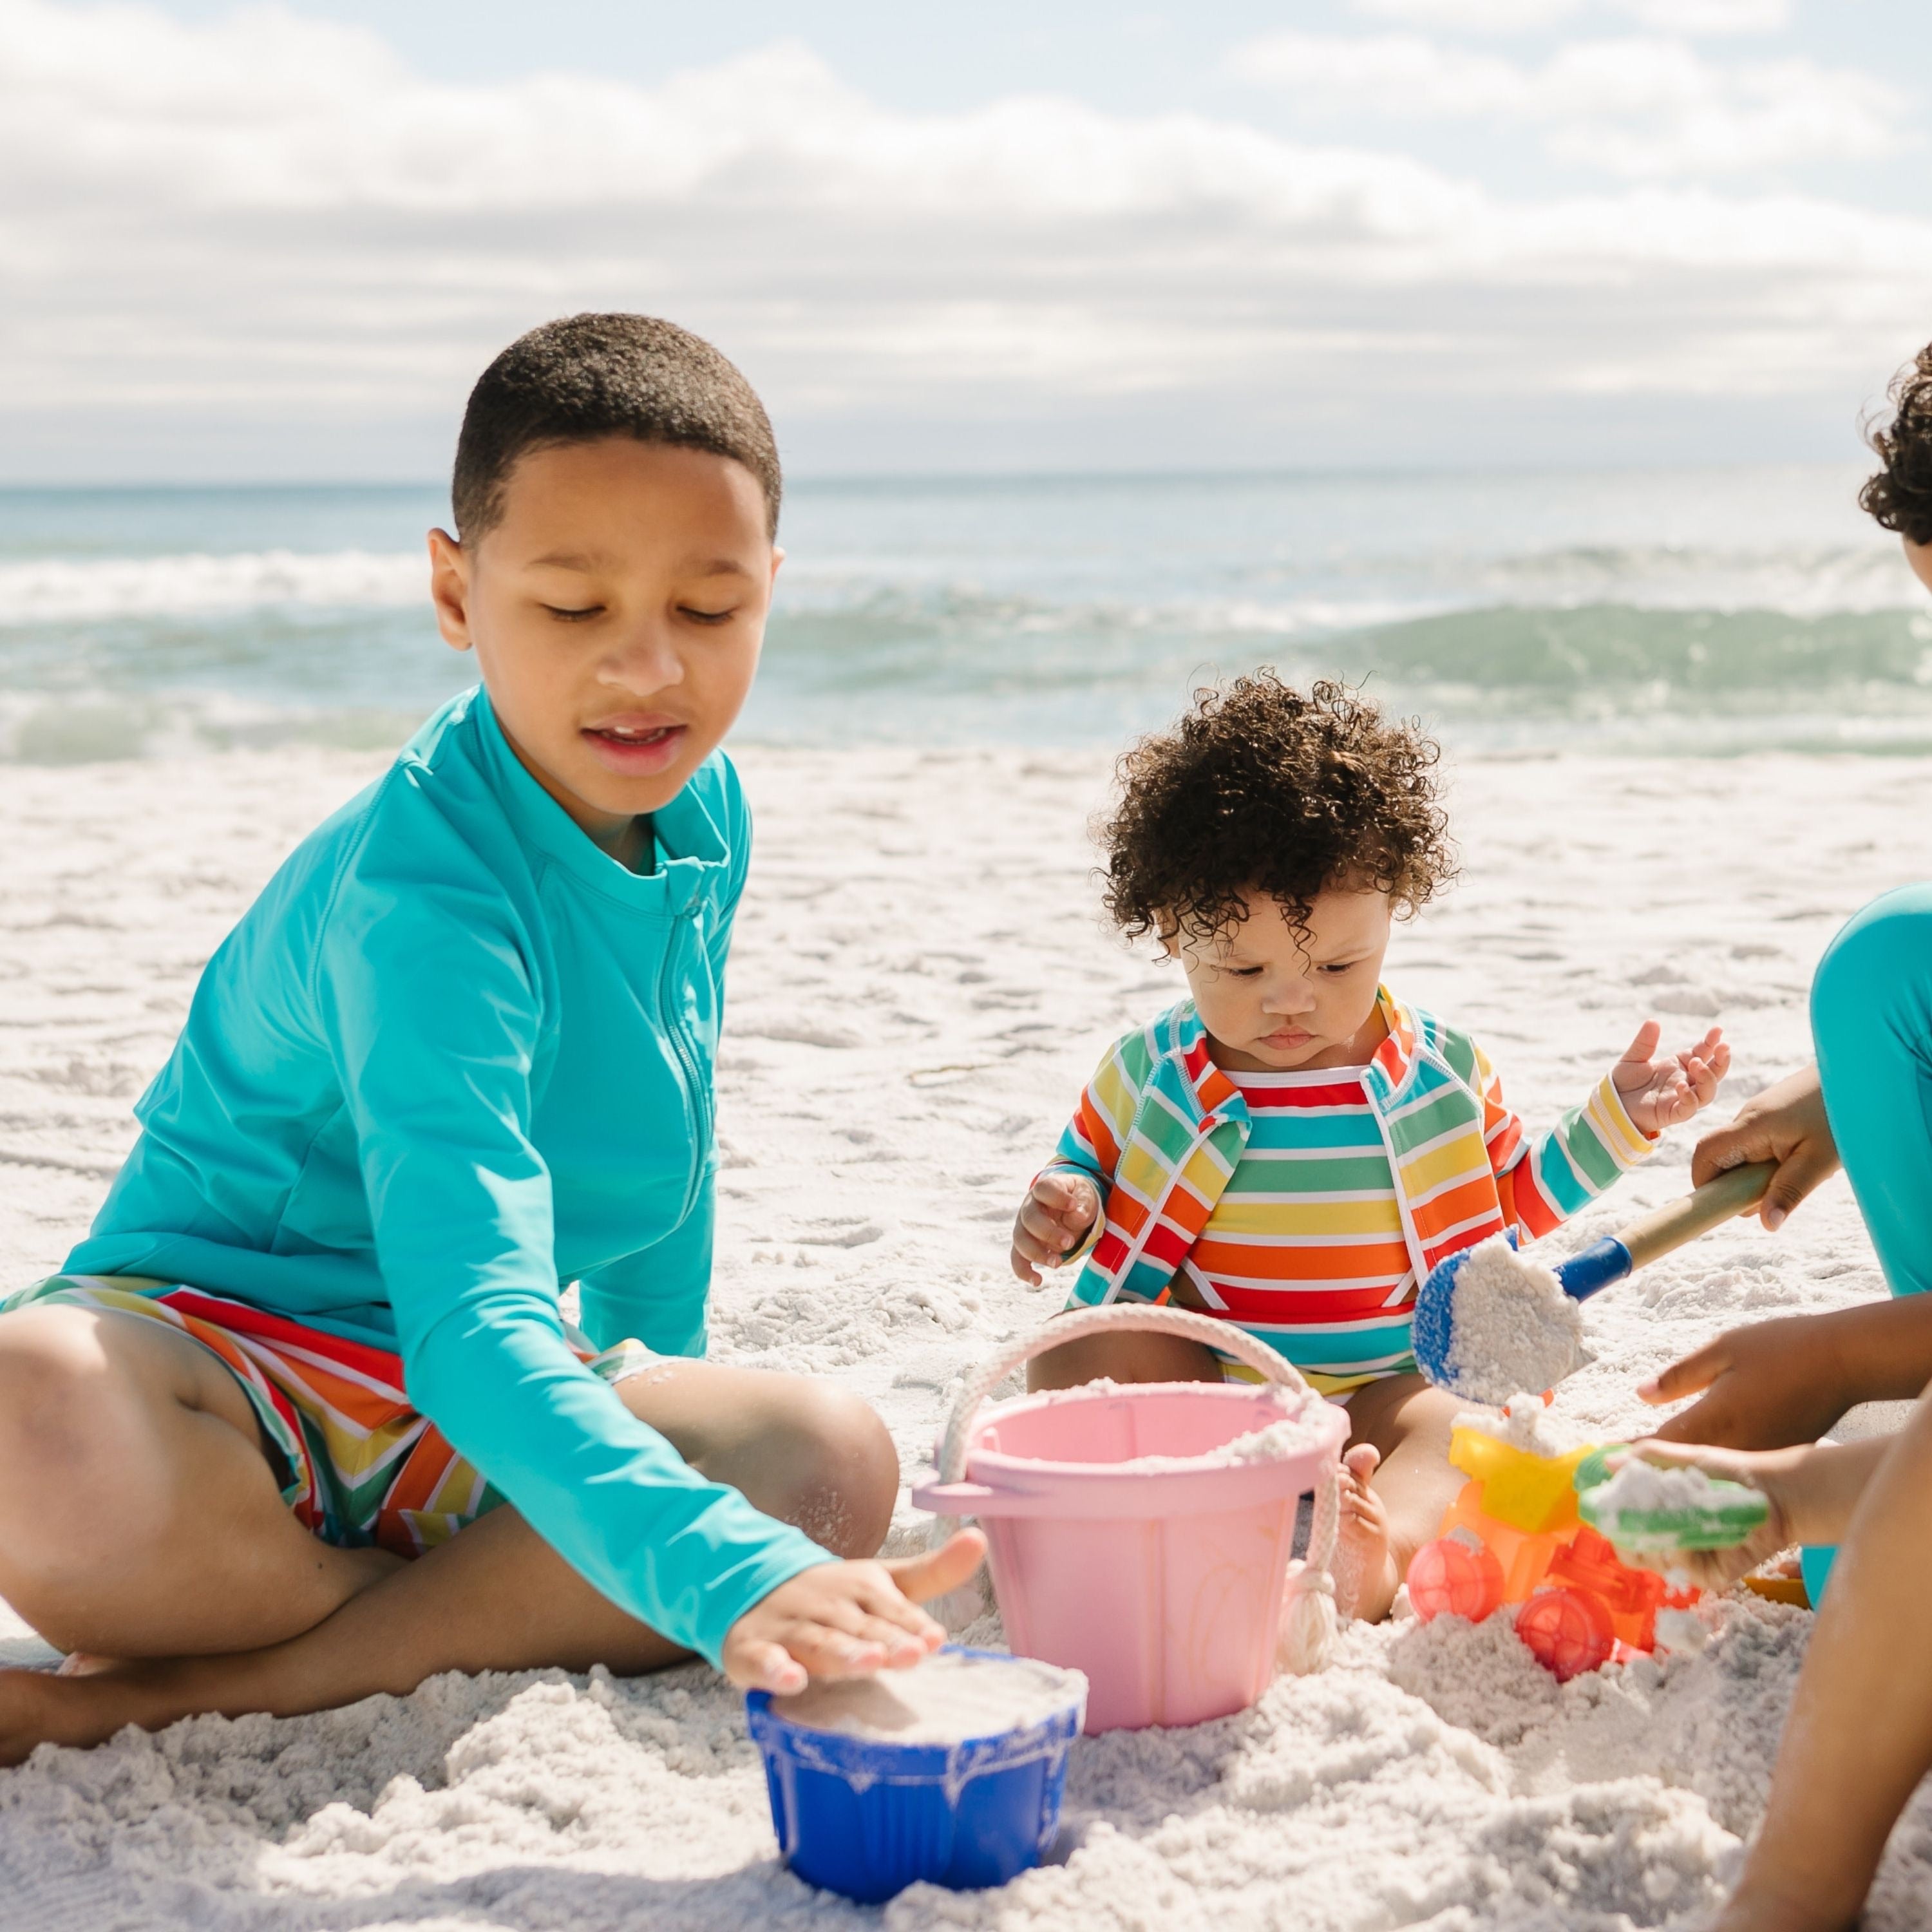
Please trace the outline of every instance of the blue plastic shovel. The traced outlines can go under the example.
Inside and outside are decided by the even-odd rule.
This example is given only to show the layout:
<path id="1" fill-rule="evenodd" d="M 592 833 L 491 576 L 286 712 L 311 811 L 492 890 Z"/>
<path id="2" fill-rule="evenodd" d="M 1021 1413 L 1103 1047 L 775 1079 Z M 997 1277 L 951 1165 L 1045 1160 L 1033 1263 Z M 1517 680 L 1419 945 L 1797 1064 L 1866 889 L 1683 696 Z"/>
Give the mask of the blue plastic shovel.
<path id="1" fill-rule="evenodd" d="M 1754 1206 L 1761 1199 L 1777 1168 L 1773 1162 L 1744 1165 L 1727 1170 L 1686 1196 L 1641 1218 L 1618 1237 L 1605 1237 L 1552 1268 L 1565 1294 L 1580 1303 L 1624 1278 L 1636 1269 Z M 1473 1250 L 1464 1250 L 1444 1258 L 1430 1271 L 1418 1296 L 1414 1312 L 1412 1346 L 1419 1367 L 1429 1382 L 1456 1393 L 1469 1394 L 1451 1369 L 1458 1277 Z"/>

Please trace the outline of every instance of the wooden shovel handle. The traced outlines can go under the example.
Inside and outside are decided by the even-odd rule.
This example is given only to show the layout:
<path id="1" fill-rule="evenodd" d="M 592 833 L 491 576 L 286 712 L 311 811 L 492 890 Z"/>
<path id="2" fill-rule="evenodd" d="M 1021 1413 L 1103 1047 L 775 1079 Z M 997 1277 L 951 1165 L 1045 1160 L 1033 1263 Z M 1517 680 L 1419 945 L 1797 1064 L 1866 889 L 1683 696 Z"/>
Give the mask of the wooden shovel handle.
<path id="1" fill-rule="evenodd" d="M 1630 1254 L 1633 1267 L 1640 1268 L 1732 1218 L 1750 1209 L 1762 1198 L 1778 1167 L 1774 1162 L 1742 1165 L 1722 1172 L 1687 1196 L 1651 1213 L 1623 1232 L 1619 1238 Z"/>

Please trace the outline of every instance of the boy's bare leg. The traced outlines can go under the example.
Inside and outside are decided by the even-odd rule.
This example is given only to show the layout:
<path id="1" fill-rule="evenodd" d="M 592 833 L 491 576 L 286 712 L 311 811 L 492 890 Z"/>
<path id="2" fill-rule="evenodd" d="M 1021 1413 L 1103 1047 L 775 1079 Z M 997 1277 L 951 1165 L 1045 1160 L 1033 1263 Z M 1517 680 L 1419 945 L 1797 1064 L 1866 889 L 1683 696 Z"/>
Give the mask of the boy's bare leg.
<path id="1" fill-rule="evenodd" d="M 0 1672 L 0 1762 L 16 1762 L 40 1742 L 92 1744 L 132 1722 L 153 1729 L 197 1712 L 292 1713 L 336 1706 L 377 1691 L 405 1693 L 439 1671 L 585 1667 L 599 1661 L 626 1675 L 662 1666 L 686 1653 L 615 1607 L 574 1573 L 508 1508 L 502 1508 L 415 1563 L 394 1564 L 338 1598 L 309 1628 L 258 1648 L 155 1660 L 146 1645 L 88 1641 L 88 1649 L 118 1649 L 124 1660 L 94 1675 L 57 1678 L 29 1672 Z M 856 1400 L 802 1380 L 698 1363 L 664 1364 L 617 1385 L 620 1395 L 707 1475 L 736 1485 L 767 1512 L 796 1522 L 837 1555 L 871 1555 L 883 1539 L 897 1492 L 897 1459 L 882 1424 Z M 159 1622 L 194 1637 L 193 1605 L 203 1606 L 212 1628 L 227 1628 L 216 1607 L 225 1592 L 225 1556 L 255 1560 L 248 1539 L 270 1524 L 248 1516 L 201 1537 L 204 1568 L 185 1604 L 148 1590 L 154 1578 L 124 1570 L 119 1582 L 127 1606 L 152 1602 Z M 118 1628 L 140 1638 L 135 1610 L 117 1611 Z M 306 1547 L 284 1574 L 292 1587 L 302 1582 Z"/>
<path id="2" fill-rule="evenodd" d="M 1735 1895 L 1719 1922 L 1717 1932 L 1820 1932 L 1854 1924 L 1895 1820 L 1932 1762 L 1932 1642 L 1924 1608 L 1932 1600 L 1932 1404 L 1924 1400 L 1868 1484 L 1850 1526 L 1814 1630 L 1784 1732 L 1764 1819 Z"/>
<path id="3" fill-rule="evenodd" d="M 56 1647 L 124 1658 L 235 1650 L 278 1641 L 312 1626 L 397 1564 L 386 1552 L 334 1550 L 309 1534 L 286 1506 L 252 1407 L 234 1376 L 214 1354 L 181 1333 L 138 1317 L 50 1304 L 0 1316 L 0 1595 Z"/>
<path id="4" fill-rule="evenodd" d="M 1438 1534 L 1443 1515 L 1466 1480 L 1448 1461 L 1451 1423 L 1465 1405 L 1413 1373 L 1367 1384 L 1354 1391 L 1348 1407 L 1352 1431 L 1345 1457 L 1349 1478 L 1344 1487 L 1342 1534 L 1336 1557 L 1338 1599 L 1342 1609 L 1368 1622 L 1378 1621 L 1387 1616 L 1415 1551 Z"/>

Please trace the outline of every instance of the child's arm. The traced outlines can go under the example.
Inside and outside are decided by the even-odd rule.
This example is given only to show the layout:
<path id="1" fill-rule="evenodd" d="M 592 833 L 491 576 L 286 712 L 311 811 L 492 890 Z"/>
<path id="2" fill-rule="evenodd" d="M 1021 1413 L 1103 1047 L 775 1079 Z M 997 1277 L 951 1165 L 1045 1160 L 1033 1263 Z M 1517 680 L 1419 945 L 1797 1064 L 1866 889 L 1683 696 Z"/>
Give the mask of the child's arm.
<path id="1" fill-rule="evenodd" d="M 1645 1022 L 1627 1052 L 1584 1103 L 1568 1112 L 1554 1128 L 1532 1140 L 1504 1099 L 1499 1076 L 1480 1046 L 1474 1048 L 1476 1079 L 1484 1100 L 1485 1139 L 1507 1222 L 1532 1240 L 1548 1233 L 1580 1211 L 1648 1156 L 1655 1136 L 1664 1127 L 1690 1118 L 1712 1100 L 1730 1064 L 1730 1049 L 1715 1028 L 1685 1053 L 1660 1059 L 1655 1058 L 1660 1030 L 1654 1020 Z"/>
<path id="2" fill-rule="evenodd" d="M 702 1477 L 576 1359 L 564 1339 L 556 1301 L 550 1175 L 530 1138 L 530 1071 L 538 1030 L 534 995 L 515 933 L 498 924 L 500 898 L 487 879 L 472 887 L 416 876 L 386 891 L 359 889 L 326 927 L 316 995 L 358 1138 L 379 1262 L 394 1310 L 407 1388 L 416 1404 L 580 1573 L 626 1611 L 716 1664 L 731 1627 L 753 1606 L 804 1570 L 835 1560 L 800 1532 L 760 1514 L 739 1492 Z"/>

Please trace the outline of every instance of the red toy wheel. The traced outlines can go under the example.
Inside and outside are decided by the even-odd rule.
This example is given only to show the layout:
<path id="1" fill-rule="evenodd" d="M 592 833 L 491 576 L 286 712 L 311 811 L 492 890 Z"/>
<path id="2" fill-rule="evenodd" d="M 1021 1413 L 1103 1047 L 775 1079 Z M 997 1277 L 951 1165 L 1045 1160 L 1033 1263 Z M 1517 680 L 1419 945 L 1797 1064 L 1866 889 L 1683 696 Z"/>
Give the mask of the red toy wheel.
<path id="1" fill-rule="evenodd" d="M 1516 1617 L 1516 1631 L 1537 1660 L 1561 1682 L 1600 1666 L 1610 1656 L 1615 1642 L 1610 1610 L 1600 1598 L 1591 1594 L 1565 1587 L 1538 1592 L 1523 1604 Z"/>
<path id="2" fill-rule="evenodd" d="M 1479 1622 L 1494 1612 L 1502 1602 L 1504 1581 L 1499 1562 L 1488 1546 L 1469 1538 L 1451 1534 L 1424 1544 L 1412 1558 L 1406 1580 L 1412 1604 L 1419 1619 L 1426 1622 L 1442 1614 L 1450 1614 Z"/>

